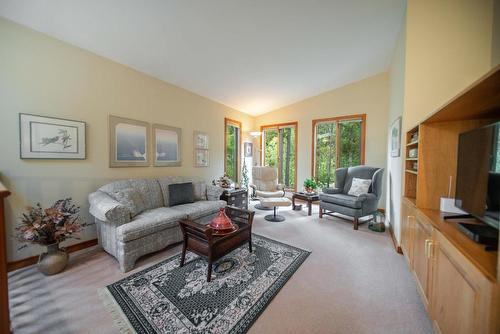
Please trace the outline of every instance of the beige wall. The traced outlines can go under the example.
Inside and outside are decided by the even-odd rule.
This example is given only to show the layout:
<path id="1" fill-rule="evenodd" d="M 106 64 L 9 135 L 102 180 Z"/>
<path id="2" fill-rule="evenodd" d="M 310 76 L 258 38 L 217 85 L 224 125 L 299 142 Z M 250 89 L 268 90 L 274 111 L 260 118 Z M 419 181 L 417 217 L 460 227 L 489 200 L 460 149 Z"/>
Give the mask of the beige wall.
<path id="1" fill-rule="evenodd" d="M 405 90 L 405 129 L 411 128 L 429 116 L 444 104 L 490 69 L 492 64 L 493 0 L 409 0 L 407 4 L 406 39 Z"/>
<path id="2" fill-rule="evenodd" d="M 374 166 L 385 167 L 386 161 L 388 110 L 388 75 L 384 73 L 345 86 L 257 117 L 256 122 L 256 128 L 262 125 L 298 121 L 298 152 L 297 167 L 298 189 L 302 189 L 303 180 L 311 176 L 312 119 L 316 119 L 356 114 L 367 113 L 366 140 L 366 149 L 365 164 Z M 380 207 L 384 207 L 384 198 L 381 199 Z"/>
<path id="3" fill-rule="evenodd" d="M 7 201 L 7 229 L 9 236 L 14 233 L 13 227 L 24 207 L 39 201 L 44 205 L 49 205 L 57 199 L 71 195 L 82 208 L 83 218 L 89 221 L 87 195 L 101 185 L 112 179 L 169 175 L 199 176 L 209 181 L 223 173 L 223 140 L 224 116 L 242 121 L 244 132 L 253 129 L 255 121 L 252 117 L 93 54 L 0 18 L 0 153 L 0 170 L 2 180 L 14 193 Z M 109 114 L 174 126 L 182 128 L 182 167 L 108 168 L 108 139 L 107 118 Z M 87 159 L 83 161 L 45 160 L 20 160 L 19 148 L 18 113 L 30 113 L 79 120 L 87 122 Z M 209 168 L 193 168 L 193 130 L 206 131 L 210 136 L 211 159 Z M 38 250 L 35 246 L 18 252 L 13 239 L 8 239 L 8 257 L 10 261 L 37 254 Z M 83 240 L 95 238 L 95 228 L 86 229 Z"/>

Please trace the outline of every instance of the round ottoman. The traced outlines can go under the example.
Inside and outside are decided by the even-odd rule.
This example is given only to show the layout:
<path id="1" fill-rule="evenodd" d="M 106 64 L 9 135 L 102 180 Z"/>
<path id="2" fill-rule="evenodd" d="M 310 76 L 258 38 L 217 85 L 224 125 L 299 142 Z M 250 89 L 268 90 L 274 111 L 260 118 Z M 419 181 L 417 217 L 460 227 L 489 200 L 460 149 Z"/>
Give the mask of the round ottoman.
<path id="1" fill-rule="evenodd" d="M 262 198 L 261 197 L 260 202 L 263 207 L 270 208 L 274 209 L 274 214 L 272 215 L 266 215 L 265 218 L 267 221 L 276 222 L 281 222 L 285 220 L 285 216 L 277 215 L 277 207 L 283 207 L 290 206 L 291 202 L 288 198 L 282 197 L 279 198 Z"/>

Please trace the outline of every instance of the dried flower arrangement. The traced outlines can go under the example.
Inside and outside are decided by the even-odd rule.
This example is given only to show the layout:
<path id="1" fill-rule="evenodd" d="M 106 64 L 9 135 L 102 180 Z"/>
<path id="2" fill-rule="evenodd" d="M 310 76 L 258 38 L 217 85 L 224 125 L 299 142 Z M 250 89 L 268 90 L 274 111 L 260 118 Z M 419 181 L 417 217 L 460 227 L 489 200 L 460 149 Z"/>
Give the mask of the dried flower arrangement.
<path id="1" fill-rule="evenodd" d="M 20 248 L 26 247 L 28 243 L 44 245 L 49 245 L 61 242 L 69 238 L 79 239 L 78 233 L 88 224 L 80 222 L 79 217 L 80 208 L 73 203 L 71 198 L 67 198 L 56 201 L 50 208 L 43 209 L 38 202 L 35 207 L 27 207 L 27 213 L 22 214 L 22 223 L 16 229 L 17 232 L 16 237 L 24 245 Z"/>
<path id="2" fill-rule="evenodd" d="M 212 181 L 212 184 L 224 188 L 230 188 L 233 182 L 226 173 L 223 176 L 218 179 Z"/>

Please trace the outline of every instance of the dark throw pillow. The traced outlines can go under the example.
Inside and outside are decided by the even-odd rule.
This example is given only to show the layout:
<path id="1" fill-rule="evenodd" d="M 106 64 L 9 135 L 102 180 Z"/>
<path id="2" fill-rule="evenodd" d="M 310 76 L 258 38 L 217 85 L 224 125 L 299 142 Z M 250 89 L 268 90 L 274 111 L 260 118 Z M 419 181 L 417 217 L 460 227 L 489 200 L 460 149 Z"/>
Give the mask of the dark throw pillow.
<path id="1" fill-rule="evenodd" d="M 171 184 L 168 186 L 169 192 L 169 206 L 172 206 L 194 202 L 194 196 L 193 185 L 190 181 L 189 183 L 185 183 Z"/>

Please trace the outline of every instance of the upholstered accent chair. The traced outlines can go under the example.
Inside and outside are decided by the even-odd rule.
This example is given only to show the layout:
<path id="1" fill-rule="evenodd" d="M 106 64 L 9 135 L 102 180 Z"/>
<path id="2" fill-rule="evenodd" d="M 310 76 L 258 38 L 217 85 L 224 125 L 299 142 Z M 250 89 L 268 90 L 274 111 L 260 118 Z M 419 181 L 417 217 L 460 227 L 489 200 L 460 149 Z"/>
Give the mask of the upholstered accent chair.
<path id="1" fill-rule="evenodd" d="M 321 218 L 325 215 L 330 215 L 337 213 L 354 218 L 354 229 L 358 230 L 359 218 L 374 214 L 377 210 L 377 206 L 382 193 L 382 181 L 384 169 L 375 167 L 363 166 L 355 166 L 357 167 L 342 168 L 336 169 L 336 182 L 334 188 L 324 188 L 320 196 L 320 208 L 319 217 Z M 348 194 L 352 184 L 353 178 L 363 179 L 367 179 L 371 180 L 370 186 L 367 193 L 362 194 L 355 196 Z"/>
<path id="2" fill-rule="evenodd" d="M 264 166 L 253 166 L 252 169 L 252 184 L 249 185 L 252 190 L 251 195 L 252 199 L 263 198 L 273 198 L 284 197 L 285 193 L 284 186 L 278 183 L 278 169 L 274 167 Z M 267 209 L 257 204 L 255 207 L 259 209 Z"/>

